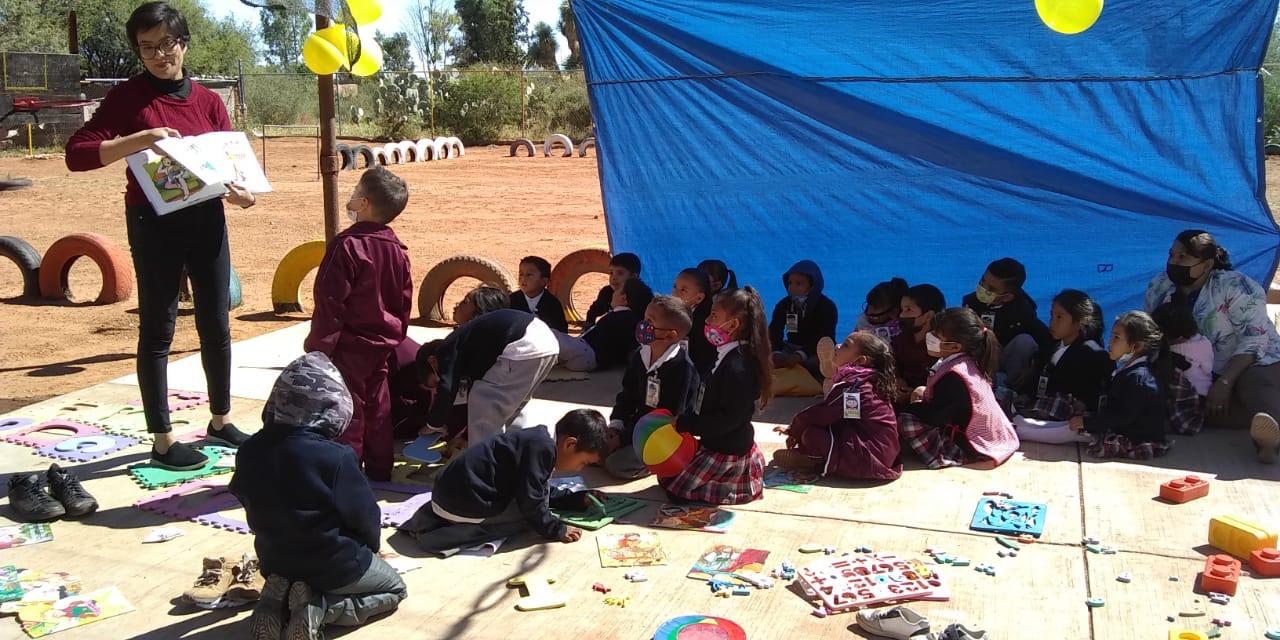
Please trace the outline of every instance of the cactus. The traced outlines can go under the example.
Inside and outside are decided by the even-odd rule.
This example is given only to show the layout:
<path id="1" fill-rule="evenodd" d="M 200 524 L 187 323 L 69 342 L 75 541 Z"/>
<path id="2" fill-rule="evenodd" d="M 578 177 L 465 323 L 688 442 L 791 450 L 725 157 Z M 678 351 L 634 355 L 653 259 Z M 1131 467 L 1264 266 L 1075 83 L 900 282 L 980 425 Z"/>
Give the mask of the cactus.
<path id="1" fill-rule="evenodd" d="M 400 75 L 389 78 L 380 76 L 376 87 L 373 116 L 383 135 L 393 140 L 403 137 L 403 133 L 429 119 L 430 108 L 429 87 L 425 79 L 409 75 Z"/>

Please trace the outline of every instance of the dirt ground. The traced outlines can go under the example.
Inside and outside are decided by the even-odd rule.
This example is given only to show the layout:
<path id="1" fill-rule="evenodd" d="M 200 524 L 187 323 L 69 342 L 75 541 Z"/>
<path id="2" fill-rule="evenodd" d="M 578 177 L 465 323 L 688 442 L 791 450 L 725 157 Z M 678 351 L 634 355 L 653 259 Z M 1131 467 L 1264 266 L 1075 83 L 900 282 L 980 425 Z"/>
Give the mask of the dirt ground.
<path id="1" fill-rule="evenodd" d="M 595 158 L 508 158 L 506 148 L 470 148 L 463 159 L 397 166 L 392 169 L 410 183 L 410 206 L 392 226 L 409 249 L 415 282 L 419 284 L 429 269 L 443 259 L 458 254 L 482 255 L 501 262 L 515 275 L 519 258 L 530 253 L 544 256 L 553 263 L 571 250 L 607 244 Z M 138 324 L 136 298 L 106 306 L 23 299 L 21 277 L 7 260 L 0 259 L 0 413 L 133 372 Z M 268 141 L 267 172 L 275 192 L 261 196 L 255 208 L 227 211 L 232 261 L 242 283 L 244 305 L 231 312 L 232 339 L 243 340 L 309 317 L 305 314 L 273 315 L 270 291 L 273 271 L 284 253 L 304 241 L 323 239 L 322 194 L 315 166 L 315 139 L 272 139 Z M 42 253 L 58 238 L 77 231 L 103 234 L 128 251 L 123 210 L 124 164 L 87 173 L 71 174 L 61 158 L 44 159 L 0 158 L 0 176 L 28 177 L 34 182 L 32 188 L 0 193 L 0 235 L 20 236 Z M 74 299 L 93 300 L 102 283 L 94 263 L 80 259 L 70 272 Z M 173 345 L 174 355 L 196 352 L 199 343 L 190 311 L 180 314 Z M 339 179 L 340 203 L 345 201 L 360 173 L 343 171 Z M 603 275 L 584 278 L 575 298 L 603 283 Z M 311 277 L 302 284 L 304 308 L 310 309 Z M 461 281 L 452 287 L 447 303 L 472 282 Z"/>

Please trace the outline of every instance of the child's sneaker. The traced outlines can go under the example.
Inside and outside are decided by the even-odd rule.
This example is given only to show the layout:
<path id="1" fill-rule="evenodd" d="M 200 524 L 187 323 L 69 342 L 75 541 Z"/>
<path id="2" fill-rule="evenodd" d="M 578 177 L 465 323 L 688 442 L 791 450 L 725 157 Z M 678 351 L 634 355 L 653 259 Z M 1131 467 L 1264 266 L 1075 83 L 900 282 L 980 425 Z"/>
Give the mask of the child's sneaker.
<path id="1" fill-rule="evenodd" d="M 203 570 L 192 587 L 182 594 L 197 605 L 203 608 L 218 608 L 232 582 L 233 578 L 230 568 L 225 558 L 219 558 L 205 557 L 203 561 Z"/>
<path id="2" fill-rule="evenodd" d="M 829 379 L 834 377 L 837 372 L 837 367 L 834 360 L 834 356 L 836 348 L 835 344 L 832 338 L 824 336 L 818 342 L 816 346 L 816 355 L 820 370 L 824 377 Z"/>
<path id="3" fill-rule="evenodd" d="M 929 622 L 925 617 L 904 606 L 898 606 L 890 609 L 872 610 L 859 610 L 856 617 L 857 624 L 863 630 L 878 636 L 893 638 L 899 640 L 907 640 L 914 637 L 923 638 L 929 629 Z"/>
<path id="4" fill-rule="evenodd" d="M 177 471 L 193 470 L 202 468 L 208 461 L 208 457 L 189 445 L 181 442 L 176 442 L 170 446 L 165 453 L 160 453 L 153 448 L 151 452 L 151 463 L 155 466 L 166 469 Z"/>
<path id="5" fill-rule="evenodd" d="M 1275 418 L 1265 413 L 1258 413 L 1252 418 L 1250 433 L 1256 448 L 1259 461 L 1268 464 L 1274 464 L 1280 454 L 1280 426 Z"/>
<path id="6" fill-rule="evenodd" d="M 926 640 L 989 640 L 989 637 L 984 630 L 971 630 L 961 624 L 950 624 L 944 631 L 931 633 L 926 636 Z"/>
<path id="7" fill-rule="evenodd" d="M 287 605 L 289 619 L 281 640 L 321 640 L 320 632 L 323 613 L 322 608 L 314 601 L 312 592 L 308 584 L 302 581 L 292 583 L 289 589 Z"/>
<path id="8" fill-rule="evenodd" d="M 774 452 L 773 457 L 774 462 L 780 467 L 789 471 L 808 472 L 813 472 L 819 470 L 820 464 L 808 456 L 799 451 L 791 449 L 781 449 Z"/>
<path id="9" fill-rule="evenodd" d="M 99 508 L 98 502 L 84 488 L 77 477 L 54 462 L 49 468 L 46 475 L 51 495 L 64 506 L 66 515 L 72 517 L 79 517 L 89 515 Z"/>
<path id="10" fill-rule="evenodd" d="M 232 581 L 224 596 L 228 599 L 243 603 L 259 600 L 264 584 L 264 580 L 259 570 L 259 562 L 254 554 L 247 553 L 242 555 L 241 561 L 231 566 Z"/>
<path id="11" fill-rule="evenodd" d="M 8 484 L 8 496 L 11 509 L 21 520 L 28 522 L 42 522 L 56 519 L 65 515 L 66 511 L 62 504 L 46 492 L 37 473 L 11 474 Z"/>
<path id="12" fill-rule="evenodd" d="M 245 443 L 250 436 L 241 431 L 232 423 L 225 423 L 223 427 L 215 429 L 211 421 L 207 427 L 205 439 L 210 442 L 233 448 L 237 448 Z"/>
<path id="13" fill-rule="evenodd" d="M 281 640 L 285 625 L 285 616 L 287 612 L 287 606 L 285 601 L 290 591 L 290 583 L 285 577 L 273 575 L 266 579 L 261 589 L 259 599 L 249 619 L 249 634 L 250 640 Z"/>

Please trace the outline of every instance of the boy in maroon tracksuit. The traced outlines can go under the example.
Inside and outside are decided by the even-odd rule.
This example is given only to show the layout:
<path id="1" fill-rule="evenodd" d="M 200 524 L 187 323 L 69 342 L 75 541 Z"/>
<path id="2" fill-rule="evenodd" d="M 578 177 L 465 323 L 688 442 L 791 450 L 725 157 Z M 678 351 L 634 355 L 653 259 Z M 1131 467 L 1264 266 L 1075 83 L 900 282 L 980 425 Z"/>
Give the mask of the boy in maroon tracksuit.
<path id="1" fill-rule="evenodd" d="M 341 373 L 353 398 L 354 412 L 351 423 L 338 440 L 350 445 L 363 463 L 366 475 L 373 480 L 389 480 L 393 461 L 393 443 L 388 385 L 388 360 L 405 336 L 412 304 L 412 281 L 406 248 L 388 225 L 404 210 L 409 196 L 405 181 L 380 166 L 363 173 L 346 206 L 353 224 L 333 239 L 319 268 L 314 285 L 314 310 L 310 332 L 303 345 L 308 352 L 319 351 L 328 355 Z"/>

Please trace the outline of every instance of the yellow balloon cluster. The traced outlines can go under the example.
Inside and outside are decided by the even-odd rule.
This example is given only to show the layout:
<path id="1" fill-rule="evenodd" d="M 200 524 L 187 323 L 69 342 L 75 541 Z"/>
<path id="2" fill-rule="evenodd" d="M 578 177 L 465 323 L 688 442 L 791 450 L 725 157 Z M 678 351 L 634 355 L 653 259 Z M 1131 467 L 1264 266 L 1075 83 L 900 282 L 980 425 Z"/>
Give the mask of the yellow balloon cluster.
<path id="1" fill-rule="evenodd" d="M 1103 9 L 1104 0 L 1035 0 L 1035 6 L 1041 20 L 1051 29 L 1060 33 L 1071 35 L 1078 34 L 1092 27 L 1099 17 Z"/>
<path id="2" fill-rule="evenodd" d="M 353 74 L 360 76 L 369 76 L 379 72 L 383 63 L 382 49 L 372 37 L 362 36 L 358 37 L 343 24 L 335 24 L 310 35 L 304 43 L 303 52 L 304 62 L 310 70 L 318 75 L 330 75 L 342 69 L 350 69 Z M 364 26 L 376 21 L 382 14 L 382 7 L 379 0 L 348 0 L 348 8 L 357 25 Z M 351 55 L 358 50 L 360 55 L 352 62 Z"/>

